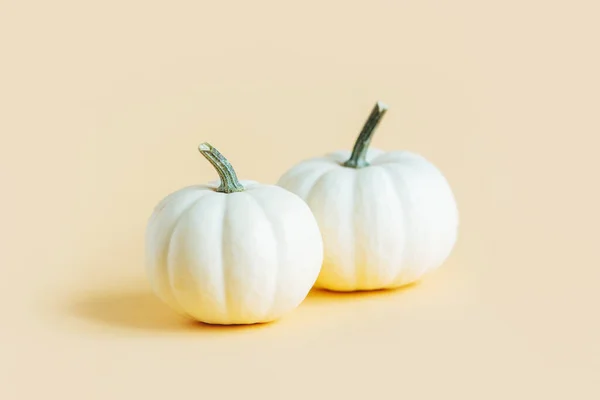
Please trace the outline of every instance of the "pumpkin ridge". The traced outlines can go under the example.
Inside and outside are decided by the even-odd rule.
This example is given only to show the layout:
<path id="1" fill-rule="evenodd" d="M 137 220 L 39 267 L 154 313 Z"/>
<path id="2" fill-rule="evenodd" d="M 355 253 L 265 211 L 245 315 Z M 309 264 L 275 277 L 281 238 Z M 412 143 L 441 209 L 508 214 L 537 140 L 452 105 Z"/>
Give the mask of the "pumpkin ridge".
<path id="1" fill-rule="evenodd" d="M 314 183 L 311 185 L 309 190 L 305 198 L 306 203 L 309 204 L 310 199 L 313 194 L 314 196 L 314 191 L 316 187 L 317 187 L 321 180 L 323 180 L 326 176 L 335 171 L 337 171 L 337 167 L 333 167 L 329 169 L 328 169 L 322 173 L 323 174 L 317 176 L 317 178 L 315 178 Z"/>
<path id="2" fill-rule="evenodd" d="M 224 203 L 223 211 L 220 248 L 221 252 L 221 265 L 222 277 L 223 295 L 224 309 L 227 320 L 231 319 L 230 318 L 230 308 L 232 303 L 230 298 L 231 294 L 227 287 L 228 285 L 228 264 L 225 259 L 226 252 L 224 248 L 225 238 L 226 240 L 227 224 L 227 212 L 229 196 L 226 196 L 224 200 L 225 204 Z"/>
<path id="3" fill-rule="evenodd" d="M 385 165 L 391 165 L 389 164 L 385 164 L 380 166 L 384 170 L 384 174 L 385 178 L 391 186 L 391 190 L 402 212 L 405 227 L 403 227 L 404 231 L 404 239 L 403 248 L 401 253 L 401 257 L 397 274 L 390 283 L 391 286 L 397 281 L 402 272 L 403 267 L 402 264 L 404 263 L 405 259 L 406 252 L 412 247 L 409 246 L 410 240 L 409 235 L 407 231 L 406 226 L 411 226 L 410 213 L 407 212 L 402 200 L 402 196 L 398 193 L 398 189 L 392 176 L 390 169 L 385 167 Z M 403 178 L 397 179 L 402 182 L 403 186 L 405 186 Z"/>
<path id="4" fill-rule="evenodd" d="M 354 277 L 355 275 L 354 290 L 359 289 L 362 283 L 366 281 L 365 277 L 366 273 L 366 267 L 363 260 L 362 265 L 357 254 L 358 253 L 356 239 L 356 229 L 357 231 L 356 222 L 356 218 L 353 216 L 351 216 L 352 222 L 352 227 L 351 231 L 353 235 L 353 240 L 351 241 L 354 254 L 353 258 L 354 264 Z M 357 203 L 356 199 L 357 195 L 357 188 L 361 186 L 358 185 L 358 173 L 355 173 L 353 180 L 353 187 L 351 191 L 352 195 L 351 197 L 352 201 L 349 208 L 351 211 L 355 208 Z"/>
<path id="5" fill-rule="evenodd" d="M 177 190 L 172 192 L 167 195 L 154 207 L 152 211 L 152 215 L 157 215 L 161 210 L 165 208 L 181 195 L 186 192 L 192 192 L 195 190 L 201 191 L 205 189 L 210 189 L 210 186 L 203 184 L 193 184 L 195 185 L 190 185 Z"/>
<path id="6" fill-rule="evenodd" d="M 169 235 L 169 242 L 167 248 L 165 260 L 166 262 L 167 276 L 171 292 L 171 296 L 178 306 L 187 316 L 192 317 L 186 310 L 185 306 L 184 308 L 175 294 L 176 290 L 173 284 L 173 280 L 171 276 L 170 258 L 170 254 L 172 246 L 173 240 L 173 236 L 180 222 L 184 216 L 194 208 L 205 195 L 200 191 L 200 196 L 191 202 L 191 204 L 183 210 L 177 218 Z"/>
<path id="7" fill-rule="evenodd" d="M 392 178 L 393 175 L 397 181 L 401 182 L 401 185 L 405 188 L 407 187 L 405 179 L 402 176 L 394 167 L 398 166 L 390 162 L 389 164 L 382 164 L 381 167 L 385 169 L 389 174 L 386 174 L 392 183 L 392 189 L 398 198 L 404 216 L 405 226 L 412 227 L 411 212 L 407 211 L 397 186 Z M 406 264 L 408 259 L 409 263 L 411 258 L 406 256 L 407 252 L 410 257 L 410 251 L 412 248 L 412 232 L 408 231 L 412 228 L 408 228 L 408 230 L 405 229 L 404 241 L 405 241 L 398 273 L 393 280 L 393 285 L 396 286 L 402 282 L 402 278 L 403 272 L 405 272 L 411 268 L 410 263 Z M 406 190 L 407 195 L 410 197 L 410 191 Z"/>
<path id="8" fill-rule="evenodd" d="M 305 179 L 305 174 L 310 173 L 310 170 L 316 166 L 311 166 L 311 169 L 305 167 L 309 164 L 300 164 L 295 168 L 289 171 L 281 177 L 276 185 L 284 188 L 293 187 L 295 186 L 294 181 L 300 178 Z M 312 184 L 307 187 L 309 187 L 308 191 L 305 196 L 294 190 L 294 193 L 298 195 L 306 201 L 312 189 L 319 179 L 325 174 L 337 168 L 339 164 L 335 164 L 334 160 L 331 160 L 331 164 L 329 163 L 322 163 L 328 167 L 323 169 L 320 175 L 317 175 Z M 302 169 L 299 167 L 304 167 Z"/>
<path id="9" fill-rule="evenodd" d="M 315 193 L 315 188 L 317 188 L 320 182 L 329 174 L 340 170 L 340 168 L 345 168 L 340 166 L 338 169 L 337 167 L 333 167 L 327 170 L 317 177 L 312 185 L 309 190 L 304 200 L 311 209 L 311 198 Z M 325 263 L 327 255 L 325 240 L 323 237 L 324 243 L 324 255 L 323 264 Z M 321 272 L 317 278 L 317 283 L 321 275 Z M 320 225 L 318 218 L 316 222 Z M 355 258 L 353 256 L 353 261 Z"/>
<path id="10" fill-rule="evenodd" d="M 270 216 L 265 209 L 262 203 L 257 199 L 253 196 L 249 195 L 253 200 L 261 211 L 264 217 L 268 222 L 274 239 L 275 245 L 275 264 L 276 266 L 274 274 L 274 288 L 273 295 L 270 306 L 263 318 L 265 320 L 272 314 L 277 303 L 277 299 L 279 295 L 279 287 L 278 280 L 279 270 L 281 266 L 281 256 L 279 248 L 281 244 L 278 238 L 282 236 L 278 234 L 275 224 L 271 221 Z"/>

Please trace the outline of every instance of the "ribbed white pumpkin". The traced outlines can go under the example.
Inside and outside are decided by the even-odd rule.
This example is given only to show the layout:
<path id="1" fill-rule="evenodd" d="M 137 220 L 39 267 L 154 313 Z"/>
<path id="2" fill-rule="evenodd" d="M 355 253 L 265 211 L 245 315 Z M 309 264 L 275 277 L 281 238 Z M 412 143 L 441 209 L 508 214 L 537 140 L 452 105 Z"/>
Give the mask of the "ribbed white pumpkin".
<path id="1" fill-rule="evenodd" d="M 379 121 L 387 109 L 385 105 L 377 103 L 352 151 L 339 151 L 304 161 L 293 167 L 280 178 L 278 185 L 297 194 L 307 202 L 318 222 L 324 241 L 324 262 L 315 286 L 337 291 L 369 290 L 398 287 L 417 281 L 426 273 L 440 266 L 449 255 L 457 239 L 458 211 L 452 191 L 446 179 L 437 168 L 421 156 L 407 151 L 386 152 L 368 148 L 371 137 Z"/>
<path id="2" fill-rule="evenodd" d="M 223 185 L 210 184 L 187 187 L 170 194 L 157 205 L 148 223 L 146 234 L 146 247 L 147 273 L 155 294 L 175 310 L 202 322 L 217 324 L 246 324 L 272 321 L 293 310 L 303 301 L 317 278 L 323 258 L 323 245 L 318 226 L 308 206 L 297 196 L 275 185 L 265 185 L 252 181 L 239 181 L 225 159 L 211 145 L 203 144 L 200 149 L 217 169 Z"/>

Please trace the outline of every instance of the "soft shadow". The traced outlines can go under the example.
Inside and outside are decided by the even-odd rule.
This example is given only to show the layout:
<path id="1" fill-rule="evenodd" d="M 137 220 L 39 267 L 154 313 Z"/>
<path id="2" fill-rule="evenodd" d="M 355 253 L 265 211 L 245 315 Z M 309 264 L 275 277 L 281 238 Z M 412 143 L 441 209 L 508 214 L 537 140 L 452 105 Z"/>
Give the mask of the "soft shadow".
<path id="1" fill-rule="evenodd" d="M 200 322 L 181 316 L 172 310 L 155 296 L 149 289 L 132 288 L 87 292 L 75 295 L 68 299 L 65 309 L 69 317 L 87 323 L 91 323 L 109 328 L 136 330 L 140 331 L 185 332 L 221 334 L 232 332 L 258 330 L 277 325 L 278 320 L 274 322 L 245 325 L 213 325 Z M 418 286 L 421 282 L 417 282 L 395 289 L 385 289 L 368 291 L 338 292 L 314 288 L 309 293 L 301 306 L 306 305 L 336 304 L 371 299 L 390 298 L 398 296 Z"/>
<path id="2" fill-rule="evenodd" d="M 276 323 L 276 321 L 270 323 L 246 325 L 211 325 L 192 320 L 177 314 L 164 304 L 150 290 L 134 289 L 125 289 L 118 291 L 87 293 L 76 296 L 69 301 L 67 308 L 69 315 L 83 321 L 99 324 L 107 327 L 147 331 L 172 331 L 209 332 L 216 333 L 221 332 L 244 331 L 261 329 Z"/>
<path id="3" fill-rule="evenodd" d="M 327 303 L 351 301 L 357 301 L 365 299 L 369 299 L 391 297 L 395 297 L 407 292 L 419 286 L 422 282 L 418 281 L 413 283 L 405 285 L 401 287 L 392 289 L 365 290 L 361 291 L 344 292 L 340 292 L 317 288 L 313 288 L 309 293 L 305 301 L 308 303 Z"/>

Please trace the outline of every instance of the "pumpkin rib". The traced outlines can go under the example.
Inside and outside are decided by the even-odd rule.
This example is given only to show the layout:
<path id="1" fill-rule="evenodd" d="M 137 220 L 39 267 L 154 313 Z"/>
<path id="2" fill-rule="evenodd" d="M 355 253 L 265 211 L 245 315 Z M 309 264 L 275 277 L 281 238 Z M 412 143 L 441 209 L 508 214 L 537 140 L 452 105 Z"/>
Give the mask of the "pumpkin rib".
<path id="1" fill-rule="evenodd" d="M 389 284 L 393 287 L 398 279 L 398 277 L 402 275 L 403 265 L 406 261 L 406 251 L 410 252 L 410 238 L 411 236 L 406 227 L 412 226 L 412 222 L 410 217 L 410 213 L 406 210 L 403 199 L 399 192 L 397 181 L 392 178 L 393 174 L 391 170 L 386 166 L 395 166 L 392 164 L 384 164 L 378 166 L 385 171 L 384 175 L 388 181 L 389 184 L 401 211 L 405 227 L 401 227 L 404 229 L 404 239 L 403 248 L 401 254 L 400 264 L 396 275 Z M 401 182 L 402 186 L 406 187 L 405 180 L 401 177 L 396 176 L 399 182 Z"/>
<path id="2" fill-rule="evenodd" d="M 255 197 L 248 193 L 248 194 L 256 204 L 261 211 L 264 218 L 268 221 L 274 241 L 275 255 L 275 261 L 274 263 L 276 267 L 273 275 L 274 285 L 273 295 L 272 297 L 271 304 L 262 319 L 266 321 L 274 311 L 279 293 L 279 270 L 281 266 L 281 257 L 282 251 L 279 249 L 283 242 L 278 239 L 282 236 L 281 232 L 277 232 L 276 224 L 271 220 L 270 215 L 266 210 L 263 204 Z"/>
<path id="3" fill-rule="evenodd" d="M 224 200 L 223 213 L 221 227 L 221 241 L 220 245 L 221 255 L 221 265 L 223 288 L 223 295 L 224 309 L 227 320 L 230 321 L 230 315 L 231 311 L 230 308 L 232 303 L 230 298 L 231 294 L 227 287 L 229 274 L 228 272 L 229 264 L 226 260 L 226 253 L 224 246 L 225 241 L 226 243 L 227 228 L 228 224 L 227 223 L 227 211 L 229 200 L 229 196 L 226 195 Z"/>
<path id="4" fill-rule="evenodd" d="M 205 189 L 209 189 L 209 186 L 205 185 L 191 185 L 170 193 L 163 199 L 154 207 L 150 217 L 147 222 L 147 229 L 151 229 L 152 226 L 156 219 L 158 219 L 161 211 L 167 207 L 173 202 L 184 195 L 188 194 L 188 192 L 193 192 L 196 190 L 201 191 Z"/>
<path id="5" fill-rule="evenodd" d="M 353 253 L 354 253 L 352 258 L 354 266 L 354 277 L 355 275 L 354 290 L 360 287 L 361 281 L 364 280 L 364 276 L 366 272 L 366 269 L 364 265 L 362 266 L 357 265 L 357 260 L 361 260 L 357 255 L 357 249 L 356 240 L 357 236 L 356 231 L 357 230 L 356 223 L 356 218 L 354 218 L 354 214 L 348 217 L 352 219 L 352 228 L 350 230 L 352 237 L 352 239 L 348 241 L 352 244 Z M 356 170 L 356 173 L 352 174 L 353 175 L 352 182 L 352 186 L 349 193 L 352 193 L 350 206 L 349 204 L 348 209 L 352 211 L 356 207 L 357 187 L 359 173 L 357 172 L 360 170 Z"/>
<path id="6" fill-rule="evenodd" d="M 401 283 L 405 280 L 406 273 L 410 273 L 413 263 L 412 258 L 415 256 L 411 253 L 414 247 L 413 228 L 414 221 L 412 217 L 412 210 L 407 209 L 406 200 L 401 193 L 402 187 L 408 198 L 408 203 L 412 204 L 412 200 L 408 188 L 406 181 L 402 175 L 397 169 L 400 165 L 392 163 L 381 165 L 395 181 L 393 188 L 394 192 L 398 195 L 404 216 L 405 224 L 405 242 L 402 254 L 401 266 L 396 276 L 393 280 L 392 285 L 395 287 L 402 286 L 410 282 Z"/>
<path id="7" fill-rule="evenodd" d="M 186 246 L 175 246 L 173 251 L 178 253 L 184 251 L 185 257 L 184 265 L 174 264 L 178 278 L 183 284 L 179 293 L 183 295 L 184 302 L 193 318 L 209 323 L 219 323 L 226 315 L 223 305 L 224 290 L 221 273 L 214 274 L 214 268 L 220 268 L 220 248 L 222 217 L 224 210 L 224 197 L 213 193 L 204 196 L 183 219 L 174 235 L 175 244 Z"/>
<path id="8" fill-rule="evenodd" d="M 315 192 L 315 188 L 317 188 L 320 181 L 325 178 L 325 176 L 333 172 L 338 170 L 335 166 L 325 170 L 319 175 L 317 175 L 312 184 L 306 186 L 309 188 L 305 196 L 303 196 L 301 194 L 294 190 L 294 192 L 302 196 L 305 202 L 309 206 L 312 212 L 311 199 L 313 195 L 314 197 Z M 319 278 L 322 274 L 320 272 L 315 283 L 318 285 Z M 326 262 L 325 257 L 322 262 L 322 265 Z M 324 254 L 326 254 L 325 246 L 324 248 Z M 316 222 L 320 225 L 319 221 Z"/>
<path id="9" fill-rule="evenodd" d="M 311 185 L 307 185 L 309 188 L 308 192 L 305 197 L 306 204 L 310 204 L 310 200 L 313 195 L 314 195 L 314 191 L 315 187 L 318 187 L 319 182 L 325 178 L 328 175 L 338 170 L 335 166 L 331 168 L 324 171 L 315 178 L 313 183 Z"/>
<path id="10" fill-rule="evenodd" d="M 414 254 L 411 252 L 415 247 L 414 243 L 420 238 L 414 230 L 414 218 L 412 217 L 414 214 L 412 210 L 408 211 L 403 207 L 407 223 L 407 226 L 410 226 L 410 232 L 407 232 L 407 238 L 408 238 L 405 250 L 408 251 L 409 257 L 407 257 L 402 261 L 408 264 L 403 268 L 405 273 L 408 271 L 409 279 L 406 279 L 401 270 L 400 272 L 394 281 L 394 286 L 403 286 L 416 280 L 425 272 L 421 269 L 417 269 L 413 271 L 414 265 Z M 408 197 L 408 201 L 410 204 L 414 204 L 414 199 L 411 195 L 411 191 L 402 174 L 398 169 L 400 167 L 406 168 L 406 165 L 391 164 L 381 165 L 388 170 L 390 174 L 394 176 L 397 181 L 404 187 Z M 396 193 L 399 193 L 399 188 L 397 183 L 395 189 Z M 414 275 L 414 278 L 410 278 L 411 274 Z"/>
<path id="11" fill-rule="evenodd" d="M 170 305 L 181 313 L 187 315 L 176 300 L 173 293 L 169 279 L 167 265 L 168 256 L 162 248 L 159 254 L 152 254 L 151 256 L 153 259 L 151 273 L 152 275 L 151 282 L 153 289 L 166 304 Z M 147 224 L 146 240 L 151 237 L 154 241 L 157 234 L 155 225 L 163 220 L 164 216 L 161 217 L 160 212 L 167 207 L 171 207 L 173 203 L 186 195 L 193 186 L 185 188 L 181 190 L 183 194 L 177 192 L 173 192 L 170 199 L 160 211 L 155 211 Z M 164 239 L 160 240 L 157 245 L 164 246 L 169 246 L 175 226 L 174 222 L 167 221 L 171 225 L 167 235 L 161 235 Z M 156 258 L 161 262 L 157 262 Z"/>
<path id="12" fill-rule="evenodd" d="M 176 294 L 176 289 L 173 284 L 172 269 L 170 265 L 170 256 L 173 240 L 173 236 L 180 222 L 184 216 L 194 208 L 207 193 L 202 193 L 205 191 L 200 191 L 199 197 L 191 201 L 190 205 L 183 210 L 177 218 L 169 235 L 169 242 L 167 246 L 165 261 L 165 266 L 167 270 L 167 277 L 171 292 L 171 297 L 175 302 L 180 309 L 184 311 L 187 316 L 193 318 L 186 310 L 186 309 L 181 303 Z"/>
<path id="13" fill-rule="evenodd" d="M 315 159 L 304 162 L 298 165 L 283 176 L 279 180 L 277 184 L 278 186 L 285 187 L 289 185 L 294 185 L 294 182 L 300 179 L 305 179 L 305 175 L 311 171 L 318 168 L 323 168 L 323 173 L 324 173 L 337 168 L 338 164 L 333 160 L 325 160 L 322 158 L 315 158 Z M 315 179 L 319 179 L 321 175 L 317 175 Z M 310 184 L 308 187 L 312 187 Z"/>
<path id="14" fill-rule="evenodd" d="M 347 171 L 351 170 L 345 167 L 339 166 L 327 170 L 320 175 L 314 182 L 310 187 L 309 194 L 305 197 L 305 201 L 310 208 L 315 206 L 311 204 L 312 202 L 312 197 L 318 193 L 316 190 L 327 177 L 330 173 Z M 352 273 L 354 276 L 355 268 L 355 262 L 356 256 L 354 255 L 348 263 L 349 267 L 352 269 Z M 349 216 L 348 220 L 352 221 L 351 226 L 348 231 L 351 236 L 354 236 L 354 231 L 353 216 Z M 349 189 L 349 198 L 353 196 L 355 182 Z M 347 238 L 348 241 L 353 244 L 354 240 L 351 238 Z M 318 277 L 316 285 L 320 287 L 319 279 Z M 324 248 L 325 255 L 327 252 L 325 246 Z M 354 207 L 349 207 L 350 211 Z M 326 260 L 324 258 L 323 262 L 324 264 Z M 317 221 L 318 225 L 321 222 Z"/>

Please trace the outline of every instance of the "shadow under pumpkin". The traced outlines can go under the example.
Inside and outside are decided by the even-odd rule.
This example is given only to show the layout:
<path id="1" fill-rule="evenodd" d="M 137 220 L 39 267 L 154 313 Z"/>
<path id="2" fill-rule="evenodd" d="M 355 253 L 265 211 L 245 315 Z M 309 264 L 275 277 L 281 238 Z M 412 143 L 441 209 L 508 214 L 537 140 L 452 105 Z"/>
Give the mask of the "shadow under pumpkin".
<path id="1" fill-rule="evenodd" d="M 77 319 L 104 325 L 111 327 L 149 331 L 187 331 L 252 330 L 259 329 L 274 325 L 279 321 L 261 324 L 243 325 L 211 325 L 189 319 L 176 313 L 161 301 L 148 289 L 131 288 L 101 292 L 81 294 L 70 299 L 68 303 L 68 314 Z M 418 285 L 412 284 L 400 289 L 351 292 L 334 292 L 321 289 L 312 289 L 305 300 L 299 307 L 323 307 L 329 304 L 343 303 L 375 298 L 395 296 Z M 293 317 L 293 312 L 285 316 L 281 320 Z"/>

